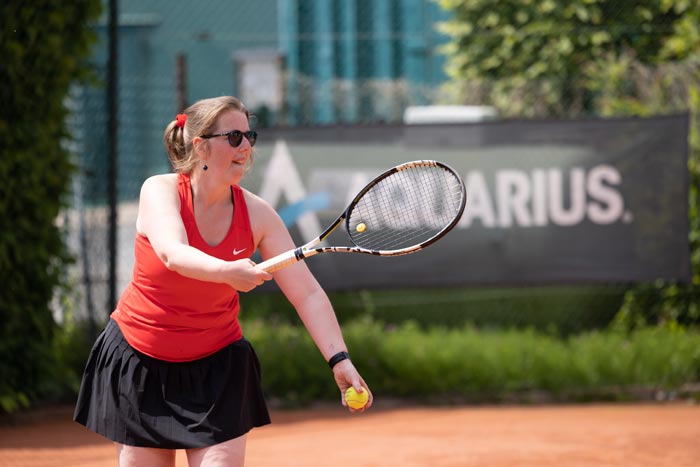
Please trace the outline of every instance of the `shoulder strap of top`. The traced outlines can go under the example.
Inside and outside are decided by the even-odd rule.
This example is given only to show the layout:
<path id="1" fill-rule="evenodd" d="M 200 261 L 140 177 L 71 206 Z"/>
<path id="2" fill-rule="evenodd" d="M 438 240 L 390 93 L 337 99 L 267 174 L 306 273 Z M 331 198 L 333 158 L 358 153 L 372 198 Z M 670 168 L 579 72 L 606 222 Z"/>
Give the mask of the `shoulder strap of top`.
<path id="1" fill-rule="evenodd" d="M 237 185 L 232 185 L 231 187 L 233 196 L 235 213 L 234 217 L 237 217 L 236 221 L 240 227 L 250 230 L 250 223 L 248 211 L 244 193 L 241 187 Z"/>
<path id="2" fill-rule="evenodd" d="M 180 200 L 180 212 L 184 223 L 189 224 L 194 221 L 193 214 L 192 192 L 191 189 L 190 178 L 188 174 L 178 174 L 178 192 Z"/>

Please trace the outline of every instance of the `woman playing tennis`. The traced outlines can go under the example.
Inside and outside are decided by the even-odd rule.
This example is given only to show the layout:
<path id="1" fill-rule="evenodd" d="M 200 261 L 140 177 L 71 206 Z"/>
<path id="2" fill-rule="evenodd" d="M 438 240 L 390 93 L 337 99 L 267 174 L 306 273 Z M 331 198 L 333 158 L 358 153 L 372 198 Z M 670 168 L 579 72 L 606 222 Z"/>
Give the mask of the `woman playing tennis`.
<path id="1" fill-rule="evenodd" d="M 247 431 L 271 422 L 261 390 L 261 369 L 256 355 L 239 324 L 239 291 L 247 292 L 274 277 L 249 260 L 256 249 L 265 260 L 294 247 L 290 234 L 270 204 L 238 186 L 251 164 L 257 134 L 249 126 L 249 112 L 238 99 L 228 96 L 202 100 L 189 107 L 165 128 L 164 141 L 174 173 L 154 176 L 146 180 L 141 189 L 135 239 L 135 262 L 132 280 L 122 295 L 106 327 L 96 341 L 88 360 L 75 412 L 75 420 L 116 443 L 119 466 L 175 466 L 175 449 L 185 449 L 190 466 L 243 466 Z M 303 261 L 273 273 L 276 282 L 296 310 L 324 358 L 329 362 L 341 395 L 351 386 L 358 390 L 368 386 L 352 364 L 329 299 Z M 367 409 L 373 404 L 370 392 Z"/>

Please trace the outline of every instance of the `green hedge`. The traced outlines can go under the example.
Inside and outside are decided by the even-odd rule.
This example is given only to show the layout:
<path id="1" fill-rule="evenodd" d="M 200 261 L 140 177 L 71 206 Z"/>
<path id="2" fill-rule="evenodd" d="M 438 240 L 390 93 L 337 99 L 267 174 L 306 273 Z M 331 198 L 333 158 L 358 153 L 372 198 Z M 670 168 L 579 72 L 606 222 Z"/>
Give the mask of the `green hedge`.
<path id="1" fill-rule="evenodd" d="M 86 59 L 93 36 L 87 24 L 100 13 L 100 0 L 78 0 L 70 2 L 4 0 L 0 5 L 0 54 L 2 62 L 0 69 L 0 178 L 0 284 L 0 411 L 10 412 L 41 396 L 50 385 L 55 363 L 53 344 L 55 328 L 49 305 L 57 286 L 61 284 L 65 265 L 70 261 L 59 230 L 55 223 L 70 185 L 72 166 L 63 144 L 67 137 L 65 100 L 71 84 L 87 75 Z"/>
<path id="2" fill-rule="evenodd" d="M 354 361 L 378 399 L 404 398 L 435 403 L 511 400 L 531 394 L 545 394 L 557 400 L 589 400 L 634 397 L 631 389 L 640 388 L 674 390 L 687 383 L 700 381 L 700 332 L 675 325 L 639 329 L 629 333 L 611 330 L 589 332 L 567 338 L 562 338 L 533 330 L 479 330 L 468 326 L 454 329 L 437 327 L 426 330 L 411 322 L 389 327 L 368 318 L 345 324 L 344 334 Z M 317 400 L 332 400 L 338 396 L 331 374 L 302 325 L 271 324 L 255 320 L 243 323 L 244 334 L 254 345 L 263 365 L 263 382 L 268 397 L 283 404 L 305 404 Z"/>
<path id="3" fill-rule="evenodd" d="M 395 324 L 385 324 L 367 316 L 344 323 L 343 332 L 354 361 L 379 400 L 405 399 L 410 401 L 435 404 L 493 402 L 623 400 L 648 397 L 656 391 L 678 391 L 684 384 L 700 382 L 700 330 L 675 324 L 641 328 L 628 332 L 624 327 L 596 330 L 565 337 L 533 329 L 479 329 L 468 325 L 452 328 L 444 326 L 425 328 L 412 321 Z M 254 345 L 262 364 L 264 389 L 268 400 L 277 406 L 304 406 L 313 402 L 337 400 L 338 393 L 329 369 L 302 325 L 247 318 L 242 323 L 245 336 Z M 55 353 L 54 366 L 48 370 L 46 381 L 52 384 L 43 387 L 43 399 L 69 401 L 75 398 L 79 381 L 90 347 L 88 323 L 64 326 L 52 346 Z"/>

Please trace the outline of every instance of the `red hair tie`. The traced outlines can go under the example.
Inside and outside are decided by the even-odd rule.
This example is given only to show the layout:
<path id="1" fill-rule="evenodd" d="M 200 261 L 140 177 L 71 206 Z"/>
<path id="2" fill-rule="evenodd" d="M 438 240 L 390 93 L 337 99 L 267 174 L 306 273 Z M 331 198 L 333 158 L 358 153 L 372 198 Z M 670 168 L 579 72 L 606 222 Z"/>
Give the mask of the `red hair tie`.
<path id="1" fill-rule="evenodd" d="M 187 118 L 187 115 L 183 113 L 184 114 L 177 114 L 176 119 L 176 126 L 184 129 Z"/>

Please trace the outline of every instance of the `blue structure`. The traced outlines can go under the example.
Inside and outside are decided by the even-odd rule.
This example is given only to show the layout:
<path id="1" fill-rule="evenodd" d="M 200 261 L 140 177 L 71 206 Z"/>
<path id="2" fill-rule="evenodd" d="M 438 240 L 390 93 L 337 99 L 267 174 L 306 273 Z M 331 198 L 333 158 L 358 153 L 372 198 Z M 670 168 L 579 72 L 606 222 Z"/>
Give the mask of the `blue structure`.
<path id="1" fill-rule="evenodd" d="M 184 104 L 206 97 L 227 94 L 240 96 L 258 118 L 258 126 L 391 122 L 400 121 L 405 105 L 429 103 L 425 90 L 436 89 L 445 79 L 442 69 L 443 59 L 436 49 L 447 40 L 435 31 L 436 22 L 448 19 L 433 0 L 266 0 L 246 1 L 213 0 L 194 2 L 182 0 L 120 0 L 119 5 L 119 192 L 122 199 L 136 197 L 143 178 L 168 169 L 161 141 L 163 129 Z M 85 88 L 77 96 L 80 127 L 76 129 L 82 147 L 81 164 L 95 180 L 84 187 L 90 198 L 99 203 L 105 153 L 105 126 L 104 87 Z M 101 41 L 93 54 L 99 75 L 106 69 L 107 49 L 106 19 L 96 26 Z M 178 71 L 178 60 L 185 66 Z"/>
<path id="2" fill-rule="evenodd" d="M 305 0 L 279 0 L 279 43 L 286 65 L 286 102 L 288 111 L 283 120 L 287 124 L 322 124 L 365 121 L 395 121 L 405 104 L 425 104 L 425 91 L 411 93 L 411 89 L 433 88 L 438 86 L 446 79 L 442 70 L 443 60 L 436 49 L 447 40 L 436 32 L 434 25 L 447 19 L 447 14 L 439 9 L 435 2 L 423 0 L 355 0 L 331 1 Z M 304 88 L 304 82 L 316 83 L 311 90 Z"/>

